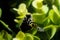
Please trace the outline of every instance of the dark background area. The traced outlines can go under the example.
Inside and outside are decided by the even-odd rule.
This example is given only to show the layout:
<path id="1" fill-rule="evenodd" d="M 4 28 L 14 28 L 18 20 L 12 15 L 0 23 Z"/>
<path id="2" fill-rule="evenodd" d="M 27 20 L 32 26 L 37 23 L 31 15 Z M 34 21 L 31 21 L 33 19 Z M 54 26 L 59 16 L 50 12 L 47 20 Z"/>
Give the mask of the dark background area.
<path id="1" fill-rule="evenodd" d="M 0 0 L 0 7 L 2 9 L 2 17 L 1 17 L 1 20 L 3 20 L 6 24 L 9 25 L 10 28 L 13 29 L 13 31 L 17 33 L 18 30 L 17 28 L 15 28 L 15 25 L 16 23 L 14 22 L 14 19 L 15 19 L 15 14 L 9 10 L 12 8 L 10 2 L 12 2 L 13 1 L 12 5 L 14 2 L 13 0 L 10 0 L 10 1 L 9 0 Z M 4 26 L 1 24 L 1 29 L 4 29 L 8 31 L 6 28 L 4 28 Z M 16 2 L 16 1 L 15 1 Z M 9 4 L 10 4 L 10 5 Z"/>
<path id="2" fill-rule="evenodd" d="M 7 24 L 8 24 L 11 29 L 16 33 L 20 30 L 14 26 L 17 24 L 14 22 L 15 16 L 15 14 L 11 11 L 9 10 L 12 9 L 14 7 L 18 7 L 19 3 L 23 2 L 23 0 L 0 0 L 0 7 L 2 10 L 2 17 L 0 19 L 2 20 Z M 60 40 L 60 34 L 59 36 L 60 32 L 59 30 L 54 37 L 53 39 L 56 40 Z M 0 30 L 4 30 L 3 29 L 10 33 L 12 32 L 9 31 L 5 28 L 4 27 L 1 23 L 0 26 Z M 13 3 L 17 3 L 13 6 L 11 6 L 11 5 L 15 4 Z M 26 0 L 24 0 L 24 1 L 25 1 Z"/>

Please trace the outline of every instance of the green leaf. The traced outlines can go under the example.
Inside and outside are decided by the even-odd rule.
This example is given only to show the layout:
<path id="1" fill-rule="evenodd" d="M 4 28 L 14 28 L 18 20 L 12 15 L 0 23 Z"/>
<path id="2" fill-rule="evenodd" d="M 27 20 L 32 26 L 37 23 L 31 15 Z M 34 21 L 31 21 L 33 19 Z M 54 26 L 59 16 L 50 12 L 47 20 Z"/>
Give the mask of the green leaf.
<path id="1" fill-rule="evenodd" d="M 32 14 L 32 18 L 35 23 L 42 24 L 44 21 L 46 15 L 44 14 L 34 13 L 36 14 Z"/>
<path id="2" fill-rule="evenodd" d="M 18 13 L 21 15 L 23 15 L 27 13 L 26 4 L 22 3 L 21 3 L 18 8 Z"/>
<path id="3" fill-rule="evenodd" d="M 40 38 L 36 36 L 34 36 L 34 40 L 40 40 Z"/>
<path id="4" fill-rule="evenodd" d="M 52 6 L 55 13 L 59 16 L 60 16 L 58 9 L 54 4 L 53 6 Z"/>
<path id="5" fill-rule="evenodd" d="M 26 6 L 26 4 L 25 3 L 21 3 L 18 8 L 19 9 L 13 8 L 13 10 L 17 11 L 17 12 L 19 16 L 16 18 L 24 18 L 28 12 Z"/>
<path id="6" fill-rule="evenodd" d="M 43 4 L 43 2 L 42 4 L 43 0 L 35 0 L 32 2 L 32 6 L 37 9 L 41 9 L 41 8 Z"/>
<path id="7" fill-rule="evenodd" d="M 49 26 L 44 27 L 45 31 L 48 31 L 47 33 L 50 35 L 50 39 L 52 39 L 56 33 L 57 30 L 57 26 L 56 25 L 49 25 Z M 48 31 L 50 29 L 50 31 Z M 48 32 L 50 32 L 50 34 Z M 50 31 L 51 31 L 51 32 Z"/>
<path id="8" fill-rule="evenodd" d="M 55 10 L 50 10 L 49 12 L 49 16 L 51 20 L 54 24 L 60 24 L 60 14 L 58 14 L 55 12 L 53 11 Z"/>
<path id="9" fill-rule="evenodd" d="M 41 9 L 45 14 L 49 11 L 49 9 L 47 5 L 43 5 Z"/>
<path id="10" fill-rule="evenodd" d="M 26 33 L 25 36 L 24 40 L 34 40 L 33 35 L 29 34 L 30 33 Z"/>
<path id="11" fill-rule="evenodd" d="M 1 19 L 2 12 L 1 7 L 0 10 L 0 17 Z"/>
<path id="12" fill-rule="evenodd" d="M 0 40 L 12 40 L 12 36 L 5 31 L 3 29 L 0 33 Z"/>
<path id="13" fill-rule="evenodd" d="M 16 39 L 21 40 L 23 40 L 25 36 L 25 34 L 21 31 L 20 30 L 16 36 Z"/>
<path id="14" fill-rule="evenodd" d="M 49 10 L 49 9 L 47 5 L 43 5 L 40 9 L 35 9 L 36 12 L 41 13 L 47 14 Z"/>
<path id="15" fill-rule="evenodd" d="M 50 39 L 52 39 L 56 33 L 57 29 L 58 28 L 54 27 L 53 26 L 51 35 Z"/>
<path id="16" fill-rule="evenodd" d="M 23 21 L 23 19 L 19 19 L 18 21 L 18 19 L 14 19 L 15 22 L 17 23 L 16 26 L 18 29 L 20 27 Z"/>

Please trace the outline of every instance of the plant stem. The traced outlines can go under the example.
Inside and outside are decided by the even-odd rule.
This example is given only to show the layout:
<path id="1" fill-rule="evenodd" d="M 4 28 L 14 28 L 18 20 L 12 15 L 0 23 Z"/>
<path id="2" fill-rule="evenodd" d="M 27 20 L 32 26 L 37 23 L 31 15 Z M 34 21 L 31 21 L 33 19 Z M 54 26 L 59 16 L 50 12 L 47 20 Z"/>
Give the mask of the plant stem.
<path id="1" fill-rule="evenodd" d="M 12 31 L 8 26 L 6 23 L 1 20 L 0 21 L 8 30 L 12 32 Z"/>

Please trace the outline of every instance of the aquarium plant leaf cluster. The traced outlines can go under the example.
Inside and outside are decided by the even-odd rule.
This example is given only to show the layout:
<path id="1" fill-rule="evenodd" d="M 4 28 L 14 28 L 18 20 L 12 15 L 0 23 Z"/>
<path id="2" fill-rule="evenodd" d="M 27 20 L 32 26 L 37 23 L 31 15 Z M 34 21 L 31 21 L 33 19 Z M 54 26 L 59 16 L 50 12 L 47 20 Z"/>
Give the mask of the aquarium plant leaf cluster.
<path id="1" fill-rule="evenodd" d="M 12 36 L 8 33 L 6 31 L 2 30 L 0 33 L 0 40 L 12 40 Z"/>
<path id="2" fill-rule="evenodd" d="M 1 40 L 57 40 L 55 38 L 56 36 L 58 31 L 60 31 L 60 0 L 30 0 L 28 1 L 28 0 L 19 0 L 19 2 L 16 0 L 17 2 L 16 2 L 16 5 L 19 5 L 15 7 L 15 6 L 13 8 L 11 7 L 11 10 L 9 9 L 9 11 L 11 11 L 15 15 L 15 18 L 12 21 L 14 20 L 15 25 L 14 28 L 16 28 L 18 30 L 17 32 L 13 31 L 13 29 L 10 28 L 10 25 L 8 25 L 8 23 L 5 23 L 5 21 L 4 20 L 2 20 L 3 17 L 2 16 L 3 15 L 3 11 L 2 8 L 0 8 L 0 23 L 3 25 L 3 28 L 5 28 L 5 29 L 3 29 L 0 31 L 0 38 Z M 10 34 L 9 32 L 11 32 Z M 60 38 L 58 40 L 60 40 Z M 12 25 L 12 23 L 11 24 Z M 8 29 L 6 30 L 6 29 Z M 7 31 L 7 30 L 9 30 Z M 7 14 L 6 15 L 7 15 Z M 11 18 L 12 19 L 12 18 Z M 13 26 L 12 26 L 13 27 Z M 18 29 L 19 29 L 19 30 Z M 58 37 L 57 38 L 58 38 Z"/>
<path id="3" fill-rule="evenodd" d="M 12 40 L 40 40 L 40 38 L 31 34 L 27 33 L 23 33 L 22 31 L 19 31 L 15 38 Z"/>

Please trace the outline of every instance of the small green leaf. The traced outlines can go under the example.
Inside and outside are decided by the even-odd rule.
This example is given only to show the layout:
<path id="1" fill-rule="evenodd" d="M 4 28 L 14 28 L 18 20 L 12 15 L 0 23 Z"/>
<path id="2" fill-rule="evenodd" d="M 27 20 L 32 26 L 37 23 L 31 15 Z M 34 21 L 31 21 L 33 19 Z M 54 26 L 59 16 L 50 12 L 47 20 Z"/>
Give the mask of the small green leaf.
<path id="1" fill-rule="evenodd" d="M 25 36 L 25 34 L 21 31 L 20 30 L 16 36 L 16 39 L 23 40 Z"/>
<path id="2" fill-rule="evenodd" d="M 27 13 L 28 12 L 26 8 L 26 4 L 22 3 L 21 3 L 18 8 L 18 14 L 23 15 Z"/>
<path id="3" fill-rule="evenodd" d="M 2 12 L 1 7 L 0 10 L 0 17 L 1 19 Z"/>
<path id="4" fill-rule="evenodd" d="M 44 0 L 35 0 L 32 2 L 32 6 L 37 9 L 41 9 L 41 8 L 43 4 L 42 1 Z"/>
<path id="5" fill-rule="evenodd" d="M 2 30 L 0 33 L 0 40 L 12 40 L 12 35 L 8 34 L 6 31 Z"/>
<path id="6" fill-rule="evenodd" d="M 54 11 L 52 10 L 49 11 L 49 16 L 52 21 L 54 22 L 53 17 Z"/>
<path id="7" fill-rule="evenodd" d="M 56 33 L 57 29 L 57 26 L 55 25 L 50 25 L 45 27 L 44 26 L 45 31 L 49 30 L 50 29 L 52 30 L 50 34 L 48 35 L 50 35 L 50 39 L 52 39 Z M 51 31 L 49 31 L 49 32 L 50 32 Z"/>
<path id="8" fill-rule="evenodd" d="M 26 9 L 26 4 L 22 3 L 21 3 L 18 8 L 19 9 L 13 8 L 13 10 L 17 11 L 17 12 L 19 16 L 16 18 L 23 18 L 27 15 L 25 14 L 28 14 L 27 7 Z"/>
<path id="9" fill-rule="evenodd" d="M 55 13 L 53 9 L 49 11 L 49 16 L 51 20 L 54 24 L 60 24 L 60 14 L 57 14 L 56 11 Z"/>
<path id="10" fill-rule="evenodd" d="M 26 32 L 24 40 L 34 40 L 33 36 L 31 34 L 27 33 Z"/>
<path id="11" fill-rule="evenodd" d="M 49 9 L 47 5 L 43 5 L 41 9 L 45 14 L 49 11 Z"/>
<path id="12" fill-rule="evenodd" d="M 58 28 L 54 27 L 53 26 L 51 35 L 50 39 L 52 39 L 56 33 L 57 29 Z"/>
<path id="13" fill-rule="evenodd" d="M 32 14 L 32 18 L 35 23 L 42 24 L 43 23 L 45 18 L 45 14 L 34 13 L 36 14 Z"/>
<path id="14" fill-rule="evenodd" d="M 54 4 L 53 6 L 52 6 L 55 13 L 59 16 L 60 16 L 58 9 Z"/>
<path id="15" fill-rule="evenodd" d="M 15 22 L 17 23 L 16 26 L 18 29 L 20 27 L 23 21 L 23 19 L 19 19 L 18 21 L 18 19 L 14 19 Z"/>

